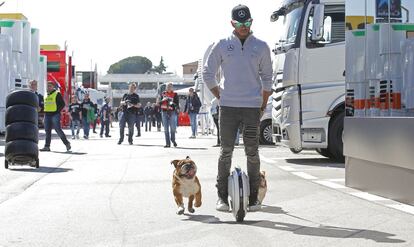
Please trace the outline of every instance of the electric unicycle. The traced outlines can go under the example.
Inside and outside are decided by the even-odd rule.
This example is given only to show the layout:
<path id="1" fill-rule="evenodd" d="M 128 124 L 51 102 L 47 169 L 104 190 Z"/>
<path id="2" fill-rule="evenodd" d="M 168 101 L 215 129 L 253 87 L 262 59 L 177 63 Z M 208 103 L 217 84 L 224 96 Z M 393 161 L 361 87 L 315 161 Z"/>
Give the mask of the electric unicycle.
<path id="1" fill-rule="evenodd" d="M 245 172 L 242 171 L 240 167 L 235 167 L 235 169 L 228 178 L 228 193 L 230 201 L 229 205 L 230 205 L 233 214 L 237 222 L 242 222 L 247 212 L 248 202 L 249 197 L 250 193 L 249 183 L 249 179 Z"/>

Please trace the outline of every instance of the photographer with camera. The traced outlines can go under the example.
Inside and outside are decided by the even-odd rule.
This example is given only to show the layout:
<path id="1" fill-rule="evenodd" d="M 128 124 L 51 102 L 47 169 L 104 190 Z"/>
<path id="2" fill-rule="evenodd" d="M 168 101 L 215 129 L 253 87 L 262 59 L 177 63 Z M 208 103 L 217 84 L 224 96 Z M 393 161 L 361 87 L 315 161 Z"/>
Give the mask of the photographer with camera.
<path id="1" fill-rule="evenodd" d="M 124 131 L 126 123 L 128 124 L 128 141 L 131 146 L 133 143 L 134 126 L 136 122 L 138 108 L 141 107 L 140 102 L 139 96 L 135 92 L 137 87 L 135 83 L 131 83 L 129 87 L 129 93 L 124 95 L 121 101 L 122 110 L 123 112 L 122 116 L 120 120 L 120 138 L 118 142 L 118 145 L 122 143 L 124 139 Z"/>
<path id="2" fill-rule="evenodd" d="M 166 143 L 165 148 L 169 148 L 172 142 L 175 148 L 177 144 L 175 140 L 175 136 L 177 124 L 177 118 L 179 110 L 179 101 L 178 94 L 173 91 L 173 83 L 168 83 L 166 87 L 166 91 L 163 92 L 158 100 L 161 107 L 162 119 L 163 124 L 165 133 L 165 139 Z"/>

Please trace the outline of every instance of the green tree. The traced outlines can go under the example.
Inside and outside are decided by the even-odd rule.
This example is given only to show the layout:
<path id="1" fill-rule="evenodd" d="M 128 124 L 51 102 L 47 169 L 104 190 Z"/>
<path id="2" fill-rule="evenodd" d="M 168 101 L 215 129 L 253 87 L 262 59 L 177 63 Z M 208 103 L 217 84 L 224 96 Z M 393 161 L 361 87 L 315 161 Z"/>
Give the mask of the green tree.
<path id="1" fill-rule="evenodd" d="M 163 74 L 163 72 L 165 72 L 167 67 L 164 65 L 164 61 L 162 56 L 160 62 L 158 66 L 154 66 L 154 67 L 153 71 L 157 72 L 159 74 Z"/>
<path id="2" fill-rule="evenodd" d="M 143 74 L 151 70 L 152 66 L 152 63 L 148 58 L 140 56 L 132 56 L 134 57 L 129 57 L 122 60 L 116 63 L 111 65 L 108 71 L 109 74 Z"/>

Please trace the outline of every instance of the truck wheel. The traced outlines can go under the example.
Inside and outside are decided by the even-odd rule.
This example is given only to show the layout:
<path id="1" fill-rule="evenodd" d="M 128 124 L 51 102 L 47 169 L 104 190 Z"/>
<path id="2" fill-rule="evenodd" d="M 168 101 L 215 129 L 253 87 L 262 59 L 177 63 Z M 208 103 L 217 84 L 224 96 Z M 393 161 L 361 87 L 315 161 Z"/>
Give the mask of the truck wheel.
<path id="1" fill-rule="evenodd" d="M 16 105 L 26 105 L 31 106 L 37 108 L 39 103 L 39 101 L 38 96 L 34 93 L 30 91 L 26 90 L 16 90 L 18 91 L 14 91 L 9 94 L 8 95 L 6 99 L 6 108 Z"/>
<path id="2" fill-rule="evenodd" d="M 261 121 L 260 126 L 260 144 L 266 145 L 270 145 L 274 144 L 272 140 L 272 123 L 270 119 L 263 121 Z"/>
<path id="3" fill-rule="evenodd" d="M 332 155 L 327 148 L 319 148 L 315 150 L 317 151 L 316 152 L 322 156 L 332 159 L 333 159 L 333 156 Z"/>
<path id="4" fill-rule="evenodd" d="M 329 142 L 328 149 L 331 154 L 336 161 L 344 163 L 345 159 L 343 153 L 343 142 L 342 138 L 344 125 L 344 120 L 345 114 L 346 113 L 342 112 L 334 118 L 331 123 L 328 137 Z"/>
<path id="5" fill-rule="evenodd" d="M 9 161 L 5 160 L 5 169 L 8 169 L 9 167 L 8 162 Z"/>
<path id="6" fill-rule="evenodd" d="M 36 143 L 38 143 L 38 135 L 39 131 L 37 126 L 34 124 L 26 122 L 17 122 L 11 124 L 7 126 L 6 131 L 6 142 L 9 142 L 17 140 L 27 140 L 32 141 Z"/>
<path id="7" fill-rule="evenodd" d="M 6 126 L 16 122 L 27 122 L 35 124 L 37 124 L 38 120 L 38 116 L 37 109 L 31 106 L 25 105 L 15 105 L 7 108 L 6 113 Z"/>
<path id="8" fill-rule="evenodd" d="M 39 151 L 38 150 L 38 145 L 34 142 L 26 140 L 15 140 L 17 141 L 13 141 L 6 143 L 5 148 L 5 159 L 9 161 L 13 161 L 13 163 L 20 163 L 16 161 L 27 163 L 25 162 L 30 163 L 38 158 Z"/>

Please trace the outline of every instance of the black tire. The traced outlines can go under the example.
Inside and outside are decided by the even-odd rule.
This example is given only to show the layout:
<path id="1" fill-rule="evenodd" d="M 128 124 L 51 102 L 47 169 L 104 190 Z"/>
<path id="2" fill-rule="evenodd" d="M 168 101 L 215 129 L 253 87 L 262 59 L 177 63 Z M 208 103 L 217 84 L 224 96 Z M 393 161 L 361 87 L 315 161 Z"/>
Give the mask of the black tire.
<path id="1" fill-rule="evenodd" d="M 6 106 L 7 108 L 11 106 L 18 105 L 26 105 L 31 106 L 36 108 L 39 107 L 39 101 L 38 96 L 34 93 L 30 91 L 26 90 L 19 90 L 9 93 L 6 99 Z"/>
<path id="2" fill-rule="evenodd" d="M 297 154 L 301 152 L 303 150 L 301 149 L 290 148 L 290 151 L 295 154 Z"/>
<path id="3" fill-rule="evenodd" d="M 10 162 L 20 164 L 27 164 L 32 162 L 38 159 L 39 153 L 38 146 L 35 142 L 24 140 L 18 140 L 6 143 L 5 148 L 5 159 L 9 161 Z"/>
<path id="4" fill-rule="evenodd" d="M 40 163 L 38 158 L 36 159 L 35 168 L 39 168 L 40 167 L 39 163 Z"/>
<path id="5" fill-rule="evenodd" d="M 27 122 L 35 124 L 39 123 L 38 122 L 38 116 L 37 109 L 31 106 L 25 105 L 15 105 L 7 108 L 6 113 L 6 126 L 17 122 Z"/>
<path id="6" fill-rule="evenodd" d="M 240 208 L 236 216 L 236 221 L 239 222 L 243 222 L 244 220 L 245 215 L 245 211 L 241 208 Z"/>
<path id="7" fill-rule="evenodd" d="M 344 120 L 345 114 L 346 113 L 342 112 L 334 118 L 331 123 L 328 138 L 329 143 L 328 145 L 328 149 L 331 154 L 336 161 L 343 163 L 345 160 L 343 153 L 343 142 L 342 138 L 344 125 Z"/>
<path id="8" fill-rule="evenodd" d="M 324 148 L 320 148 L 316 149 L 316 152 L 321 155 L 328 158 L 333 159 L 334 159 L 332 154 L 331 154 L 327 148 L 326 149 Z"/>
<path id="9" fill-rule="evenodd" d="M 261 121 L 260 126 L 260 144 L 265 145 L 272 145 L 274 144 L 272 140 L 272 122 L 269 118 L 268 120 Z"/>
<path id="10" fill-rule="evenodd" d="M 9 142 L 17 140 L 27 140 L 32 141 L 36 143 L 38 143 L 38 139 L 39 131 L 38 127 L 34 124 L 26 122 L 17 122 L 11 124 L 7 126 L 6 131 L 6 142 Z"/>
<path id="11" fill-rule="evenodd" d="M 8 169 L 9 167 L 8 161 L 6 159 L 5 161 L 5 169 Z"/>

